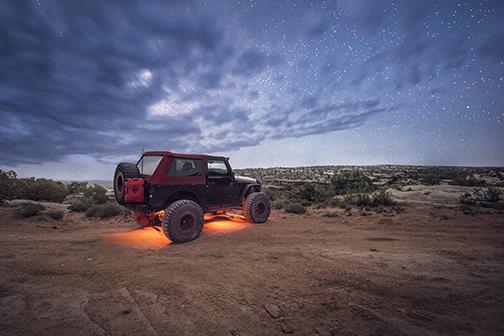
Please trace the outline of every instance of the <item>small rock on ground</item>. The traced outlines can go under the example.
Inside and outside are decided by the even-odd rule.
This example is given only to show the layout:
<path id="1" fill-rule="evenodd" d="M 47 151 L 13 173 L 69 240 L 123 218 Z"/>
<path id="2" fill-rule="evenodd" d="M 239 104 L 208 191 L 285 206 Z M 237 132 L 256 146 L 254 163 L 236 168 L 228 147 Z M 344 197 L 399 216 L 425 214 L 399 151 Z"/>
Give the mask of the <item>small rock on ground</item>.
<path id="1" fill-rule="evenodd" d="M 281 328 L 283 333 L 288 334 L 292 334 L 294 332 L 292 328 L 287 324 L 285 323 L 281 323 Z"/>
<path id="2" fill-rule="evenodd" d="M 267 303 L 269 304 L 265 304 L 264 307 L 267 313 L 273 318 L 278 318 L 281 316 L 281 312 L 278 306 L 271 304 Z"/>

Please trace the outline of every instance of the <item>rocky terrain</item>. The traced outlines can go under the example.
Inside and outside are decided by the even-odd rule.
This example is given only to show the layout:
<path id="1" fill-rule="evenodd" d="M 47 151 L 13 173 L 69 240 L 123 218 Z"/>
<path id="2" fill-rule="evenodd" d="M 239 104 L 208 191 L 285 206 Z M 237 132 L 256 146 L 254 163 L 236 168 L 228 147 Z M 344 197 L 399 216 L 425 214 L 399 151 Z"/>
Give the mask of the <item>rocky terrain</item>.
<path id="1" fill-rule="evenodd" d="M 496 184 L 502 187 L 504 186 L 504 168 L 500 167 L 455 167 L 384 165 L 379 165 L 375 166 L 326 166 L 292 167 L 258 168 L 241 169 L 235 170 L 238 175 L 251 176 L 260 180 L 268 186 L 277 187 L 301 183 L 315 183 L 326 184 L 330 183 L 331 177 L 340 172 L 347 171 L 358 171 L 363 173 L 372 178 L 375 184 L 395 186 L 401 186 L 420 183 L 427 184 L 452 183 L 453 184 L 470 185 L 472 183 L 476 185 L 478 180 L 484 183 Z"/>
<path id="2" fill-rule="evenodd" d="M 191 243 L 174 245 L 156 228 L 141 228 L 125 213 L 115 213 L 113 217 L 101 219 L 73 211 L 66 204 L 46 202 L 33 216 L 19 217 L 26 201 L 9 200 L 0 211 L 0 335 L 11 335 L 383 335 L 504 335 L 504 212 L 501 199 L 491 202 L 480 199 L 491 183 L 495 192 L 501 190 L 502 170 L 457 168 L 442 174 L 421 168 L 359 167 L 371 177 L 376 187 L 388 190 L 394 201 L 394 206 L 338 206 L 297 197 L 305 202 L 302 214 L 294 214 L 282 209 L 274 210 L 266 224 L 253 225 L 232 214 L 206 218 L 202 236 Z M 334 167 L 248 169 L 238 173 L 262 179 L 269 190 L 288 190 L 308 184 L 332 186 L 331 175 L 335 174 Z M 54 211 L 64 215 L 53 216 Z"/>

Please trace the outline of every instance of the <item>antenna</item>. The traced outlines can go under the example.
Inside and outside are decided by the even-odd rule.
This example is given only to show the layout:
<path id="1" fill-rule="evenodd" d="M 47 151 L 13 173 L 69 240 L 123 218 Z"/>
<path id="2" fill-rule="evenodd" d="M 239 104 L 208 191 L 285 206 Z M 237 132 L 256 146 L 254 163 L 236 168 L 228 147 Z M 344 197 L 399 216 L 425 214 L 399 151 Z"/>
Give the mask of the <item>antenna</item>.
<path id="1" fill-rule="evenodd" d="M 141 163 L 141 173 L 143 176 L 144 157 L 143 159 L 144 149 L 142 146 L 141 151 L 141 158 L 142 156 Z"/>

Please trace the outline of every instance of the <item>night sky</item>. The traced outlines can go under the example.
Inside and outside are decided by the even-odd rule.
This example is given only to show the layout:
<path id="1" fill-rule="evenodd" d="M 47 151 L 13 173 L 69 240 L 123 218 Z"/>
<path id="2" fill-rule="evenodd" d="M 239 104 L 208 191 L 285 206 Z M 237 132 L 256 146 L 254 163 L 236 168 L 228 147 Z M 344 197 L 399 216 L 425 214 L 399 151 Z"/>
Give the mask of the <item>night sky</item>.
<path id="1" fill-rule="evenodd" d="M 142 149 L 223 154 L 230 157 L 234 167 L 261 167 L 336 164 L 504 165 L 504 1 L 378 1 L 374 0 L 306 1 L 2 1 L 0 15 L 0 169 L 14 169 L 22 176 L 44 176 L 59 179 L 87 179 L 110 178 L 118 161 L 135 161 Z"/>

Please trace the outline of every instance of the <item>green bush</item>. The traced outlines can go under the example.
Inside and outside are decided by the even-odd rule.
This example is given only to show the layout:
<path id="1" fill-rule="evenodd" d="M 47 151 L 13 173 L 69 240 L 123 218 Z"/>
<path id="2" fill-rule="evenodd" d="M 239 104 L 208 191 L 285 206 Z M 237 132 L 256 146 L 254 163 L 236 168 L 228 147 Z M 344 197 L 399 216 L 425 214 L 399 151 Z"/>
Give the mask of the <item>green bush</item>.
<path id="1" fill-rule="evenodd" d="M 62 202 L 68 194 L 68 189 L 63 183 L 54 181 L 49 179 L 39 178 L 40 179 L 28 178 L 18 179 L 16 173 L 13 171 L 9 171 L 5 172 L 0 170 L 0 200 L 4 200 L 16 198 L 26 199 L 36 201 L 41 201 Z"/>
<path id="2" fill-rule="evenodd" d="M 75 199 L 71 204 L 69 207 L 70 210 L 76 212 L 84 212 L 90 207 L 92 202 L 88 199 L 87 198 L 83 198 L 81 199 Z"/>
<path id="3" fill-rule="evenodd" d="M 331 183 L 334 193 L 338 195 L 353 193 L 364 193 L 373 191 L 375 188 L 372 183 L 371 179 L 362 172 L 358 171 L 343 171 L 334 175 L 331 179 Z"/>
<path id="4" fill-rule="evenodd" d="M 315 200 L 316 190 L 312 183 L 305 183 L 302 188 L 299 195 L 300 199 L 303 200 L 310 201 L 310 202 Z"/>
<path id="5" fill-rule="evenodd" d="M 68 191 L 66 187 L 63 183 L 54 181 L 49 179 L 41 178 L 37 179 L 33 178 L 27 179 L 18 179 L 16 184 L 16 197 L 26 199 L 37 201 L 45 201 L 56 202 L 61 203 L 65 199 L 68 194 Z"/>
<path id="6" fill-rule="evenodd" d="M 15 193 L 16 172 L 12 171 L 4 171 L 0 170 L 0 204 L 2 204 L 7 200 L 12 199 Z"/>
<path id="7" fill-rule="evenodd" d="M 93 217 L 106 218 L 115 216 L 120 214 L 123 213 L 122 207 L 112 203 L 107 203 L 103 204 L 95 204 L 91 205 L 85 212 L 86 217 Z"/>
<path id="8" fill-rule="evenodd" d="M 92 203 L 98 204 L 102 204 L 106 203 L 109 199 L 107 195 L 106 194 L 107 190 L 103 187 L 99 185 L 95 184 L 94 185 L 87 187 L 84 192 L 84 196 L 92 201 Z"/>
<path id="9" fill-rule="evenodd" d="M 59 220 L 63 219 L 64 215 L 64 212 L 60 210 L 52 210 L 48 212 L 49 217 L 53 218 L 51 219 Z"/>
<path id="10" fill-rule="evenodd" d="M 306 211 L 305 207 L 302 204 L 298 203 L 290 203 L 285 207 L 285 211 L 289 213 L 300 214 L 304 214 Z"/>
<path id="11" fill-rule="evenodd" d="M 42 214 L 40 213 L 46 208 L 42 205 L 37 203 L 23 203 L 16 211 L 16 215 L 21 218 L 32 217 L 38 215 Z"/>

